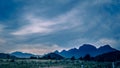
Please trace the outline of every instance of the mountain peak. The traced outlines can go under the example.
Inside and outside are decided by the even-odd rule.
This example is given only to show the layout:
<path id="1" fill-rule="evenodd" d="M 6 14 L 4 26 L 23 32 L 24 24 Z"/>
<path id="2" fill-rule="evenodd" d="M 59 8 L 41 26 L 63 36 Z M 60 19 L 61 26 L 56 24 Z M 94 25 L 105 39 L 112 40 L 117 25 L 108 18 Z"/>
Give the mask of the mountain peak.
<path id="1" fill-rule="evenodd" d="M 57 50 L 52 53 L 54 53 L 58 54 L 60 52 Z"/>
<path id="2" fill-rule="evenodd" d="M 97 49 L 111 49 L 112 47 L 111 46 L 107 44 L 107 45 L 102 46 Z"/>
<path id="3" fill-rule="evenodd" d="M 12 53 L 10 54 L 19 58 L 29 58 L 34 55 L 30 53 L 25 53 L 18 51 Z"/>
<path id="4" fill-rule="evenodd" d="M 104 47 L 108 47 L 113 48 L 111 46 L 107 44 L 108 45 L 104 45 Z"/>
<path id="5" fill-rule="evenodd" d="M 93 49 L 96 50 L 96 47 L 94 45 L 88 44 L 83 44 L 83 45 L 79 47 L 79 51 L 80 50 L 82 49 L 83 50 L 86 49 L 84 50 L 89 50 Z"/>
<path id="6" fill-rule="evenodd" d="M 98 48 L 98 53 L 100 54 L 110 52 L 117 51 L 117 50 L 113 48 L 109 45 L 107 45 L 109 44 L 102 46 Z"/>
<path id="7" fill-rule="evenodd" d="M 62 50 L 61 52 L 66 52 L 66 50 Z"/>
<path id="8" fill-rule="evenodd" d="M 62 59 L 65 58 L 60 55 L 55 53 L 49 53 L 45 55 L 41 58 L 46 59 Z"/>
<path id="9" fill-rule="evenodd" d="M 67 50 L 64 50 L 56 54 L 59 54 L 65 57 L 69 58 L 73 56 L 75 56 L 77 58 L 81 57 L 82 55 L 82 57 L 86 55 L 87 54 L 89 54 L 94 57 L 95 56 L 105 53 L 116 51 L 117 51 L 117 50 L 113 48 L 109 45 L 108 44 L 100 47 L 97 49 L 94 45 L 88 44 L 83 44 L 83 45 L 78 48 L 80 49 L 72 48 L 70 49 L 66 51 Z"/>
<path id="10" fill-rule="evenodd" d="M 77 48 L 73 48 L 69 50 L 67 51 L 76 50 L 77 50 Z"/>

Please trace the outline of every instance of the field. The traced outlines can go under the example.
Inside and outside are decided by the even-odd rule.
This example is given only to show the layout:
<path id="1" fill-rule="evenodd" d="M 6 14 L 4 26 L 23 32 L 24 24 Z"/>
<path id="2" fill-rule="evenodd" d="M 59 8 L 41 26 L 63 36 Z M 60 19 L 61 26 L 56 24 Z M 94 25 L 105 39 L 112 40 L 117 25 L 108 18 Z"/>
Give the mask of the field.
<path id="1" fill-rule="evenodd" d="M 14 60 L 8 59 L 0 59 L 0 68 L 82 68 L 83 65 L 84 67 L 85 68 L 113 68 L 112 65 L 112 63 L 110 62 L 97 62 L 87 61 L 73 60 L 75 61 L 69 60 L 47 60 L 33 59 L 18 59 Z M 114 68 L 120 68 L 120 65 L 119 64 L 115 64 L 116 67 Z"/>

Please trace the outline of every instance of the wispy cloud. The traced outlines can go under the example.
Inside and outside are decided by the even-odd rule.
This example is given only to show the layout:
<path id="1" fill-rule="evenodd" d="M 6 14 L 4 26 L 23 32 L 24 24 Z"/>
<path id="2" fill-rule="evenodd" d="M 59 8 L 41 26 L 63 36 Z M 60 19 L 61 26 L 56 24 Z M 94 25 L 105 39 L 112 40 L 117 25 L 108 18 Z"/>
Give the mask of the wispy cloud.
<path id="1" fill-rule="evenodd" d="M 25 52 L 30 53 L 28 52 L 36 54 L 41 55 L 51 52 L 55 51 L 56 50 L 62 51 L 60 50 L 64 49 L 66 49 L 59 46 L 60 45 L 52 44 L 24 44 L 20 45 L 17 45 L 18 47 L 9 52 L 20 51 Z"/>
<path id="2" fill-rule="evenodd" d="M 81 23 L 76 23 L 80 21 L 76 20 L 78 19 L 75 20 L 76 17 L 74 16 L 79 12 L 76 10 L 72 10 L 67 13 L 57 16 L 57 17 L 50 20 L 44 19 L 38 16 L 34 16 L 33 14 L 25 15 L 24 20 L 27 22 L 26 25 L 22 26 L 20 29 L 15 32 L 11 33 L 14 35 L 28 35 L 34 33 L 47 34 L 58 31 L 68 29 L 70 29 L 79 25 Z M 75 23 L 73 23 L 74 21 Z"/>
<path id="3" fill-rule="evenodd" d="M 119 25 L 120 17 L 120 8 L 119 4 L 120 2 L 117 0 L 68 0 L 50 0 L 52 1 L 46 0 L 35 0 L 37 1 L 31 0 L 28 1 L 24 0 L 10 0 L 7 5 L 6 1 L 2 2 L 0 2 L 0 12 L 1 13 L 0 18 L 1 22 L 0 23 L 0 36 L 1 42 L 0 44 L 2 48 L 0 48 L 0 52 L 9 52 L 17 50 L 26 51 L 24 52 L 41 53 L 46 53 L 56 49 L 61 49 L 74 47 L 78 47 L 84 43 L 88 43 L 96 45 L 97 47 L 103 45 L 107 44 L 111 44 L 112 46 L 120 49 L 119 45 L 118 45 L 120 41 L 120 29 L 119 31 L 120 23 Z M 50 45 L 52 50 L 48 49 L 49 47 Z M 4 9 L 3 6 L 7 6 Z M 57 45 L 56 47 L 53 45 Z M 11 8 L 8 7 L 10 6 Z"/>
<path id="4" fill-rule="evenodd" d="M 5 26 L 1 24 L 0 25 L 0 32 L 4 31 Z"/>
<path id="5" fill-rule="evenodd" d="M 3 44 L 7 42 L 6 40 L 1 38 L 0 41 L 1 44 Z"/>
<path id="6" fill-rule="evenodd" d="M 53 31 L 53 29 L 50 29 L 50 25 L 51 26 L 55 24 L 50 21 L 40 20 L 42 19 L 31 17 L 27 17 L 28 23 L 27 25 L 23 26 L 18 30 L 15 32 L 12 33 L 15 35 L 25 35 L 33 33 L 36 33 L 45 34 Z"/>

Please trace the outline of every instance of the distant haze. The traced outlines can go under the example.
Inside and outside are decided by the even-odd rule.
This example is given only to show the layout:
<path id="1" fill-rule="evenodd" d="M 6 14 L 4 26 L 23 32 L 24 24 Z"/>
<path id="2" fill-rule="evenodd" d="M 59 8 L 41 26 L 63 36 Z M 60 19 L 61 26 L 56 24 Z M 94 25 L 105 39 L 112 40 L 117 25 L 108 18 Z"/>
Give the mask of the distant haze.
<path id="1" fill-rule="evenodd" d="M 70 49 L 70 48 L 82 46 L 84 44 L 90 44 L 94 45 L 98 47 L 108 44 L 112 46 L 112 47 L 120 50 L 120 0 L 0 0 L 0 52 L 9 52 L 20 51 L 29 53 L 40 54 L 48 53 L 57 50 Z"/>

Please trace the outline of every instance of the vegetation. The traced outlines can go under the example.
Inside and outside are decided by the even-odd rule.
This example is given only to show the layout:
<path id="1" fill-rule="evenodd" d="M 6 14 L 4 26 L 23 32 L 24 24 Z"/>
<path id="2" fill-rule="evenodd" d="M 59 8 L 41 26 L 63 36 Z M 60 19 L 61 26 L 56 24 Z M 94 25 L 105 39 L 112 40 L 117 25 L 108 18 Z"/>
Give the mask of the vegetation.
<path id="1" fill-rule="evenodd" d="M 14 56 L 12 56 L 8 54 L 0 53 L 0 68 L 120 68 L 120 51 L 116 51 L 112 52 L 106 53 L 96 56 L 97 57 L 93 57 L 89 54 L 87 54 L 84 56 L 83 57 L 81 56 L 78 58 L 77 58 L 74 56 L 73 56 L 70 58 L 66 58 L 61 56 L 61 55 L 54 53 L 50 53 L 40 57 L 36 56 L 32 56 L 29 58 L 18 58 Z"/>
<path id="2" fill-rule="evenodd" d="M 88 61 L 84 61 L 76 60 L 72 61 L 71 59 L 58 60 L 54 60 L 46 59 L 48 60 L 34 59 L 13 59 L 15 60 L 11 59 L 0 59 L 0 68 L 49 68 L 47 67 L 52 68 L 81 68 L 81 65 L 84 65 L 84 68 L 112 68 L 112 63 L 110 62 L 102 62 Z M 120 68 L 120 63 L 116 62 L 118 63 L 115 63 L 115 67 L 118 68 Z"/>
<path id="3" fill-rule="evenodd" d="M 75 58 L 73 55 L 71 58 L 72 61 L 76 59 Z"/>

